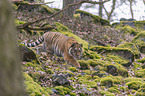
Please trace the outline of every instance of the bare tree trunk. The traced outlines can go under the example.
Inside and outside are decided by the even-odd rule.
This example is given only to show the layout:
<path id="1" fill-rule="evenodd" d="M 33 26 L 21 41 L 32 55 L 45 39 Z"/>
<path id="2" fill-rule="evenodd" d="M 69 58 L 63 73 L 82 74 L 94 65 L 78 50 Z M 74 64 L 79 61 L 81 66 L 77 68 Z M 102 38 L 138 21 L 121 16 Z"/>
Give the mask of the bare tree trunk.
<path id="1" fill-rule="evenodd" d="M 130 6 L 130 10 L 132 19 L 134 19 L 134 16 L 132 6 L 133 1 L 131 0 L 129 0 Z"/>
<path id="2" fill-rule="evenodd" d="M 103 4 L 99 4 L 99 16 L 102 17 Z M 102 2 L 102 0 L 100 0 L 98 1 Z"/>
<path id="3" fill-rule="evenodd" d="M 14 24 L 14 20 L 12 14 L 11 5 L 9 1 L 7 0 L 0 0 L 0 96 L 23 96 L 24 91 L 23 88 L 23 83 L 21 71 L 20 65 L 21 66 L 18 50 L 16 43 L 16 30 Z"/>
<path id="4" fill-rule="evenodd" d="M 116 3 L 117 0 L 113 0 L 112 3 L 112 7 L 110 12 L 108 12 L 105 7 L 106 6 L 103 6 L 108 18 L 108 20 L 110 20 L 115 9 Z"/>
<path id="5" fill-rule="evenodd" d="M 63 11 L 63 16 L 72 18 L 75 10 L 80 8 L 81 4 L 77 4 L 79 5 L 72 6 Z M 82 0 L 63 0 L 63 8 L 64 8 L 69 4 L 78 3 L 76 2 L 84 1 Z"/>

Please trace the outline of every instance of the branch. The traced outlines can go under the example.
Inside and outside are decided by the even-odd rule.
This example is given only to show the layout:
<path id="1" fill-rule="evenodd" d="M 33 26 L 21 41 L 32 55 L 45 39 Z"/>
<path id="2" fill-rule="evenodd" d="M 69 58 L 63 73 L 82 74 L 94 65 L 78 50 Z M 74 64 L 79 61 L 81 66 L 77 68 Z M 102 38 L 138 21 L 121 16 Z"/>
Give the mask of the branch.
<path id="1" fill-rule="evenodd" d="M 72 6 L 84 3 L 91 3 L 96 2 L 93 4 L 102 4 L 111 0 L 106 0 L 101 2 L 91 1 L 84 0 L 86 1 L 82 1 L 75 3 L 67 5 L 66 7 L 59 11 L 49 16 L 36 20 L 32 22 L 27 22 L 29 23 L 22 24 L 17 27 L 18 29 L 22 29 L 28 27 L 28 26 L 41 21 L 47 19 L 49 19 L 53 17 L 62 12 L 68 8 Z"/>
<path id="2" fill-rule="evenodd" d="M 27 3 L 29 2 L 25 3 L 27 2 L 17 1 L 12 1 L 12 3 L 24 5 L 26 4 L 29 5 L 36 5 L 37 6 L 49 4 L 54 2 L 55 1 L 43 3 Z"/>
<path id="3" fill-rule="evenodd" d="M 28 30 L 50 30 L 55 29 L 55 27 L 51 27 L 41 28 L 35 28 L 31 27 L 27 27 L 23 29 Z"/>

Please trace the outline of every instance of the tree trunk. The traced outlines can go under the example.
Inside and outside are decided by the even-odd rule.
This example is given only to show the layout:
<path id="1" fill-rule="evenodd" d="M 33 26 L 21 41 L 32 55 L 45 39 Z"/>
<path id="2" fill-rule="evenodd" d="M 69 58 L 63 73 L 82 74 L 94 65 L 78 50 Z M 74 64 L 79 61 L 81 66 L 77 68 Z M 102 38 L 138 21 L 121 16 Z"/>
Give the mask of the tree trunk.
<path id="1" fill-rule="evenodd" d="M 75 11 L 75 10 L 80 8 L 81 4 L 73 6 L 72 6 L 67 9 L 63 11 L 63 16 L 72 18 Z M 77 3 L 78 2 L 83 1 L 81 0 L 63 0 L 63 9 L 65 7 L 69 4 Z"/>
<path id="2" fill-rule="evenodd" d="M 134 19 L 134 16 L 132 6 L 133 1 L 131 0 L 129 0 L 130 6 L 130 10 L 132 19 Z"/>
<path id="3" fill-rule="evenodd" d="M 102 17 L 102 14 L 103 4 L 99 4 L 99 16 Z M 103 0 L 98 0 L 101 2 Z"/>
<path id="4" fill-rule="evenodd" d="M 12 14 L 11 5 L 9 1 L 7 0 L 0 0 L 0 96 L 23 96 L 24 92 L 23 87 L 23 83 L 21 71 L 21 65 L 17 46 L 16 41 L 16 30 L 14 24 L 14 20 Z"/>

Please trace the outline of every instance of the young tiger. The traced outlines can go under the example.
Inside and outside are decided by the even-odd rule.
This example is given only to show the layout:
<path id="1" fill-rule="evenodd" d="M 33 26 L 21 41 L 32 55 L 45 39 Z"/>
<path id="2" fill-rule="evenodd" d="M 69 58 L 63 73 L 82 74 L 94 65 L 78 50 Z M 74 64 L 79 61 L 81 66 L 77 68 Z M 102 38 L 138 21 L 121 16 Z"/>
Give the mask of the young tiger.
<path id="1" fill-rule="evenodd" d="M 53 53 L 59 56 L 63 56 L 65 61 L 69 64 L 74 64 L 72 65 L 78 68 L 80 68 L 80 64 L 78 62 L 75 58 L 81 59 L 80 58 L 81 56 L 83 51 L 82 50 L 82 44 L 80 44 L 72 37 L 67 37 L 66 35 L 56 32 L 48 32 L 46 33 L 40 38 L 35 42 L 29 43 L 24 44 L 29 47 L 33 47 L 37 45 L 38 45 L 43 42 L 44 44 L 44 48 L 45 48 L 47 52 L 52 54 Z"/>

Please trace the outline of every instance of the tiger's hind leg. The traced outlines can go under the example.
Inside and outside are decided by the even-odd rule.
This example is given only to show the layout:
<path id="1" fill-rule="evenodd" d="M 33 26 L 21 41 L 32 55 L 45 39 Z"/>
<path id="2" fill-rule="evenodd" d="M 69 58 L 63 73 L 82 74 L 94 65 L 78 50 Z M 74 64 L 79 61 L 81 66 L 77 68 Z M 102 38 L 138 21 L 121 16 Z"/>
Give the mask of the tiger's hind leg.
<path id="1" fill-rule="evenodd" d="M 75 67 L 77 68 L 81 68 L 80 64 L 78 62 L 75 58 L 68 54 L 64 54 L 64 59 L 67 63 L 71 64 Z"/>

